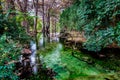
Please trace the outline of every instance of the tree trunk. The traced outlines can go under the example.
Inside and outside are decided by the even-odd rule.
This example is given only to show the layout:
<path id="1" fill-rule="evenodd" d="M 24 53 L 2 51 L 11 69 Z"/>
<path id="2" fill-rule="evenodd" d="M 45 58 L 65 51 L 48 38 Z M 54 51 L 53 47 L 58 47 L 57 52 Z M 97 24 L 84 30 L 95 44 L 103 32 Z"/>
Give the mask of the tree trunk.
<path id="1" fill-rule="evenodd" d="M 24 0 L 22 3 L 20 0 L 17 0 L 17 2 L 20 8 L 20 10 L 23 14 L 24 18 L 23 21 L 23 25 L 21 26 L 24 26 L 27 34 L 28 33 L 30 32 L 30 29 L 28 21 L 26 18 L 27 14 L 26 15 L 27 11 L 28 6 L 27 8 L 28 4 L 28 0 Z"/>
<path id="2" fill-rule="evenodd" d="M 2 35 L 3 34 L 5 29 L 3 28 L 5 27 L 0 25 L 0 35 Z M 2 5 L 1 0 L 0 3 L 0 14 L 3 14 Z M 0 16 L 2 18 L 3 20 L 3 16 Z"/>
<path id="3" fill-rule="evenodd" d="M 43 31 L 43 37 L 45 37 L 45 24 L 44 11 L 44 0 L 42 0 L 42 4 L 43 16 L 42 14 L 43 20 L 43 28 L 42 33 Z"/>
<path id="4" fill-rule="evenodd" d="M 37 25 L 38 17 L 37 19 L 38 13 L 38 0 L 36 0 L 36 2 L 33 0 L 34 2 L 35 13 L 34 24 L 34 33 L 36 36 L 37 32 Z"/>
<path id="5" fill-rule="evenodd" d="M 43 21 L 43 27 L 42 31 L 43 35 L 43 47 L 45 47 L 45 36 L 46 38 L 45 33 L 45 19 L 44 15 L 45 17 L 44 12 L 44 0 L 42 0 L 42 7 L 43 15 L 42 13 Z"/>
<path id="6" fill-rule="evenodd" d="M 1 0 L 0 1 L 0 14 L 2 14 L 3 13 L 2 6 Z"/>
<path id="7" fill-rule="evenodd" d="M 38 49 L 38 45 L 37 32 L 37 25 L 38 17 L 37 19 L 38 13 L 38 0 L 36 0 L 36 3 L 35 0 L 33 0 L 33 1 L 35 12 L 34 25 L 34 34 L 36 42 L 36 43 Z"/>
<path id="8" fill-rule="evenodd" d="M 50 41 L 50 9 L 48 9 L 47 12 L 47 24 L 46 29 L 46 33 L 48 40 L 49 43 Z"/>
<path id="9" fill-rule="evenodd" d="M 55 20 L 55 38 L 56 36 L 57 31 L 57 27 L 56 18 Z"/>
<path id="10" fill-rule="evenodd" d="M 15 10 L 15 5 L 13 0 L 7 0 L 7 10 L 8 10 L 12 11 L 10 13 L 10 17 L 15 16 L 16 15 Z"/>
<path id="11" fill-rule="evenodd" d="M 30 30 L 29 23 L 27 19 L 26 20 L 27 13 L 26 15 L 27 12 L 28 0 L 24 0 L 24 4 L 23 2 L 24 5 L 22 7 L 22 9 L 21 9 L 24 14 L 24 20 L 27 22 L 25 28 L 26 26 L 26 30 L 29 35 Z"/>
<path id="12" fill-rule="evenodd" d="M 16 12 L 15 14 L 15 5 L 13 0 L 5 0 L 5 2 L 6 6 L 5 4 L 6 9 L 5 9 L 7 13 L 9 10 L 10 14 L 9 16 L 11 19 L 14 15 L 15 17 Z"/>

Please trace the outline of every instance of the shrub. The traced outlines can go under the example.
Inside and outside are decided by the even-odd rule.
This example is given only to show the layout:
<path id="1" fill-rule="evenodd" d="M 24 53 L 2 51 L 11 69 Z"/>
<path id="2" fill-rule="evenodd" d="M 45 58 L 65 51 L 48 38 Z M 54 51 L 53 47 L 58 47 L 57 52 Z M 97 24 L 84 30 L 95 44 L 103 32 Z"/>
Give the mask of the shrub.
<path id="1" fill-rule="evenodd" d="M 15 66 L 13 62 L 14 60 L 15 62 L 18 58 L 19 53 L 20 51 L 20 47 L 15 46 L 17 45 L 14 41 L 10 39 L 9 39 L 5 34 L 1 36 L 0 39 L 0 79 L 3 79 L 8 80 L 6 79 L 10 80 L 8 79 L 15 80 L 19 78 L 17 76 L 14 72 Z"/>
<path id="2" fill-rule="evenodd" d="M 66 9 L 65 9 L 61 15 L 60 24 L 61 22 L 61 27 L 67 26 L 68 27 L 74 29 L 75 27 L 75 29 L 80 31 L 85 32 L 85 37 L 87 40 L 88 41 L 83 44 L 84 48 L 88 49 L 90 51 L 99 51 L 103 48 L 104 48 L 109 45 L 113 42 L 119 44 L 119 36 L 120 34 L 117 32 L 120 32 L 119 26 L 120 14 L 120 0 L 88 0 L 76 0 L 76 1 L 73 5 Z"/>

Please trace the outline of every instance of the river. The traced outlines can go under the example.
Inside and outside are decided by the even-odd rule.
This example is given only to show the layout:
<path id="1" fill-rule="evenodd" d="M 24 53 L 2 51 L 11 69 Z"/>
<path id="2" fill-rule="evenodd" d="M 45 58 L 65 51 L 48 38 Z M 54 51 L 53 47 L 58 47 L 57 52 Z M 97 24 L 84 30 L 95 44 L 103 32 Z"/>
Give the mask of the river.
<path id="1" fill-rule="evenodd" d="M 43 39 L 44 38 L 40 37 L 39 44 L 40 49 L 38 50 L 36 50 L 36 44 L 33 42 L 31 42 L 31 45 L 32 55 L 30 55 L 30 62 L 31 60 L 30 64 L 32 67 L 32 71 L 35 75 L 40 76 L 44 76 L 40 74 L 40 72 L 42 70 L 38 70 L 41 69 L 41 67 L 40 65 L 42 64 L 42 68 L 46 69 L 51 69 L 55 72 L 54 79 L 55 80 L 105 80 L 109 79 L 110 76 L 113 76 L 112 72 L 106 70 L 101 67 L 102 66 L 92 64 L 88 64 L 86 61 L 87 59 L 89 63 L 89 57 L 83 54 L 82 52 L 67 48 L 61 43 L 59 42 L 59 38 L 55 37 L 53 39 L 52 38 L 50 43 L 46 43 L 45 45 L 46 45 L 43 49 Z M 84 60 L 79 59 L 72 55 L 74 54 L 71 53 L 75 53 L 80 54 L 80 57 Z M 36 80 L 40 80 L 38 77 Z M 48 79 L 43 79 L 46 80 Z"/>

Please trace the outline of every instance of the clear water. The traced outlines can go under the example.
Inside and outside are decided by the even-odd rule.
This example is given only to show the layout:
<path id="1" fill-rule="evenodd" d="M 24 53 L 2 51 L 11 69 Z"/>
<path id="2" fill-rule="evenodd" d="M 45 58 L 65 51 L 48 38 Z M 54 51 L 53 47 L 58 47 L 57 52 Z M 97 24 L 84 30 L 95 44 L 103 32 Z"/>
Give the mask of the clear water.
<path id="1" fill-rule="evenodd" d="M 72 55 L 73 50 L 69 49 L 65 49 L 63 45 L 58 41 L 60 40 L 53 38 L 58 42 L 52 42 L 46 45 L 46 46 L 43 50 L 43 48 L 37 51 L 37 55 L 38 54 L 36 57 L 36 53 L 35 48 L 36 50 L 35 44 L 32 43 L 31 49 L 33 50 L 33 55 L 31 55 L 31 62 L 32 60 L 31 64 L 35 67 L 33 67 L 33 72 L 36 73 L 37 73 L 37 69 L 40 68 L 36 66 L 36 64 L 42 64 L 44 67 L 53 69 L 57 74 L 56 73 L 55 80 L 106 80 L 110 75 L 110 77 L 113 76 L 112 74 L 105 71 L 101 69 L 101 70 L 99 69 L 95 66 L 89 64 L 84 61 L 82 61 L 78 59 Z M 41 38 L 40 41 L 40 46 L 44 45 L 43 44 L 43 40 L 42 39 L 44 38 Z M 39 61 L 35 61 L 38 60 L 39 60 Z M 80 52 L 79 54 L 81 54 Z M 40 63 L 38 62 L 40 61 Z"/>
<path id="2" fill-rule="evenodd" d="M 72 50 L 63 50 L 63 45 L 60 43 L 56 43 L 55 48 L 51 51 L 49 53 L 49 51 L 46 53 L 38 52 L 40 55 L 39 54 L 40 58 L 40 59 L 45 66 L 47 68 L 51 68 L 58 74 L 55 76 L 56 80 L 78 80 L 76 79 L 80 80 L 88 80 L 90 79 L 87 77 L 95 76 L 95 77 L 100 75 L 103 74 L 102 72 L 93 66 L 90 65 L 83 61 L 81 61 L 73 56 L 72 56 L 71 52 L 72 54 Z M 82 79 L 81 78 L 81 77 L 85 77 Z M 104 78 L 100 79 L 100 80 L 104 80 L 102 79 Z"/>

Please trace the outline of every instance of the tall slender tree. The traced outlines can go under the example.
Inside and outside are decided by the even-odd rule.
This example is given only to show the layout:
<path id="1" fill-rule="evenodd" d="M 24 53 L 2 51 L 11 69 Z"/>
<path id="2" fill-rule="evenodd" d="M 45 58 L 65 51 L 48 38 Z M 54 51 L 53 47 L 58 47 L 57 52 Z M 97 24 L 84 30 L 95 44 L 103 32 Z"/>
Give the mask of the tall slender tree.
<path id="1" fill-rule="evenodd" d="M 2 4 L 1 0 L 0 1 L 0 15 L 3 11 L 2 8 Z"/>
<path id="2" fill-rule="evenodd" d="M 19 7 L 19 9 L 23 14 L 24 18 L 23 22 L 22 22 L 24 27 L 25 27 L 27 33 L 29 34 L 30 30 L 29 24 L 27 18 L 26 20 L 28 9 L 29 4 L 28 6 L 28 0 L 17 0 L 17 3 Z"/>
<path id="3" fill-rule="evenodd" d="M 47 36 L 45 34 L 45 20 L 44 7 L 44 0 L 42 0 L 42 7 L 43 15 L 42 13 L 43 23 L 43 28 L 42 33 L 43 31 L 43 37 Z"/>
<path id="4" fill-rule="evenodd" d="M 34 22 L 34 34 L 37 46 L 38 49 L 38 45 L 37 32 L 37 27 L 38 15 L 38 0 L 33 0 L 34 10 L 35 15 Z"/>

